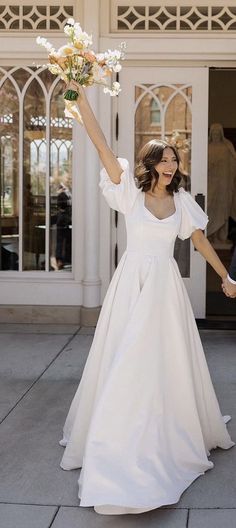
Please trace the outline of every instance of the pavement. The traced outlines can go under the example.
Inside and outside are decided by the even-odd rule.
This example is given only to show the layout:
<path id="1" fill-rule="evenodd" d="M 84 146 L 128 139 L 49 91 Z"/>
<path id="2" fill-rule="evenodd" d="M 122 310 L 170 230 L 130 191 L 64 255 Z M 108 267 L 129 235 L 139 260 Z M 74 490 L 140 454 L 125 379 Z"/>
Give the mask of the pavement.
<path id="1" fill-rule="evenodd" d="M 0 470 L 0 528 L 147 528 L 236 528 L 236 447 L 225 451 L 221 449 L 212 450 L 210 459 L 214 462 L 215 467 L 199 478 L 185 491 L 177 504 L 137 515 L 108 516 L 96 514 L 92 508 L 80 508 L 77 495 L 79 470 L 65 472 L 59 466 L 64 449 L 58 444 L 69 406 L 79 382 L 93 337 L 94 328 L 82 328 L 72 325 L 60 325 L 0 324 Z M 232 419 L 228 426 L 232 438 L 236 442 L 236 331 L 202 330 L 201 335 L 208 363 L 222 413 L 231 415 Z"/>

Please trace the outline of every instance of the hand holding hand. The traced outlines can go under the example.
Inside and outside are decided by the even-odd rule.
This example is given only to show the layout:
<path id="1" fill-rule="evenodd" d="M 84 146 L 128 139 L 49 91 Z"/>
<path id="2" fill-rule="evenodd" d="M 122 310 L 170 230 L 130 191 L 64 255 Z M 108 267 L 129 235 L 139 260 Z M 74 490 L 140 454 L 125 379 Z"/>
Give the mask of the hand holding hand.
<path id="1" fill-rule="evenodd" d="M 235 298 L 236 296 L 236 285 L 230 282 L 226 276 L 222 281 L 222 289 L 226 296 L 231 298 Z"/>

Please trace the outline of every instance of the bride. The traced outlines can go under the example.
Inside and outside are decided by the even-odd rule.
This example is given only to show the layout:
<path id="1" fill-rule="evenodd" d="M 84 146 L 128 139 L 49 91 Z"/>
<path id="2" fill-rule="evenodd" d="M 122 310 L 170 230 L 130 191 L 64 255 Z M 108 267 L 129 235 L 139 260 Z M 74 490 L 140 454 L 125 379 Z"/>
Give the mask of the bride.
<path id="1" fill-rule="evenodd" d="M 116 157 L 108 145 L 82 88 L 75 85 L 79 94 L 78 103 L 85 127 L 97 150 L 104 167 L 101 171 L 100 188 L 109 205 L 125 215 L 127 234 L 127 247 L 113 276 L 103 304 L 92 344 L 78 389 L 71 404 L 60 443 L 65 449 L 60 466 L 65 470 L 80 468 L 79 487 L 80 507 L 92 506 L 99 514 L 116 514 L 139 513 L 177 502 L 185 489 L 197 478 L 213 467 L 213 463 L 209 460 L 210 450 L 217 447 L 228 449 L 234 445 L 225 426 L 230 417 L 222 415 L 212 383 L 190 302 L 176 262 L 173 256 L 174 243 L 177 236 L 183 239 L 190 237 L 195 247 L 224 281 L 227 276 L 227 271 L 203 233 L 209 219 L 189 194 L 180 187 L 179 156 L 175 148 L 159 140 L 149 141 L 140 152 L 134 178 L 126 159 Z"/>

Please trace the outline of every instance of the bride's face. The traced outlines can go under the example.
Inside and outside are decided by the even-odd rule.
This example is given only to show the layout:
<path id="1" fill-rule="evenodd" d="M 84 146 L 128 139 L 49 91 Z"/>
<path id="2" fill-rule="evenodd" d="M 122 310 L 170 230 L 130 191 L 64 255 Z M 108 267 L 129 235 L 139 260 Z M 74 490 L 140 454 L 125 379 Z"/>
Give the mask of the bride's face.
<path id="1" fill-rule="evenodd" d="M 158 184 L 166 186 L 170 184 L 178 167 L 178 162 L 174 152 L 171 148 L 167 147 L 166 147 L 163 152 L 162 160 L 155 166 L 156 171 L 158 172 L 159 176 Z"/>

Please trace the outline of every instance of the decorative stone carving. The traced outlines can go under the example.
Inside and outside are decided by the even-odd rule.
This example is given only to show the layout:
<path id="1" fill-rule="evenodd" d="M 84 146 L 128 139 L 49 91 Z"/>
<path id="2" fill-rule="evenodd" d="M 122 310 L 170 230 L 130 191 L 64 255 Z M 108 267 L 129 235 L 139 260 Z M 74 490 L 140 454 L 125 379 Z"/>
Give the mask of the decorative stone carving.
<path id="1" fill-rule="evenodd" d="M 61 5 L 60 3 L 51 5 L 26 5 L 22 4 L 12 5 L 14 3 L 10 1 L 10 5 L 0 6 L 0 31 L 7 30 L 26 31 L 35 30 L 33 31 L 52 30 L 63 30 L 66 20 L 74 15 L 74 9 L 73 2 L 69 5 Z"/>
<path id="2" fill-rule="evenodd" d="M 113 11 L 115 19 L 114 31 L 124 31 L 135 32 L 139 31 L 172 32 L 184 32 L 188 31 L 195 32 L 212 32 L 219 31 L 221 32 L 236 31 L 236 6 L 228 5 L 215 6 L 213 5 L 209 6 L 205 2 L 201 2 L 199 6 L 187 5 L 166 5 L 160 6 L 150 0 L 149 5 L 127 5 L 123 2 L 118 0 L 113 0 Z"/>

